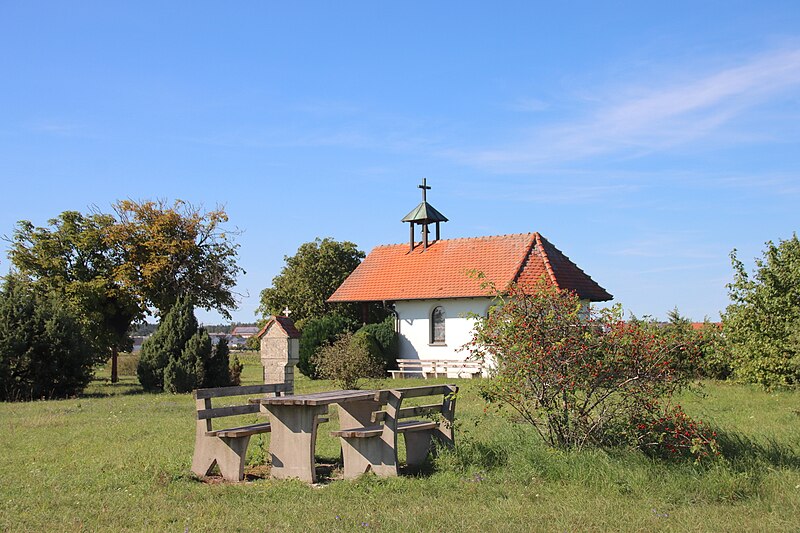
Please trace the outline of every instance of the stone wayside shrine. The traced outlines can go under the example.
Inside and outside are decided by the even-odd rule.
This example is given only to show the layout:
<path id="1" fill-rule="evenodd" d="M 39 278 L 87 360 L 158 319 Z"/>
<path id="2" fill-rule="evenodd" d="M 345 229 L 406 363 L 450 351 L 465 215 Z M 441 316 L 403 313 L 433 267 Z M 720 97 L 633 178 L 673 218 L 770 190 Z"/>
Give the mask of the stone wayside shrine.
<path id="1" fill-rule="evenodd" d="M 261 362 L 264 368 L 264 384 L 282 383 L 286 385 L 286 394 L 293 394 L 294 372 L 294 367 L 299 361 L 299 343 L 300 333 L 295 327 L 293 321 L 287 316 L 273 316 L 257 334 L 260 341 L 260 354 Z"/>

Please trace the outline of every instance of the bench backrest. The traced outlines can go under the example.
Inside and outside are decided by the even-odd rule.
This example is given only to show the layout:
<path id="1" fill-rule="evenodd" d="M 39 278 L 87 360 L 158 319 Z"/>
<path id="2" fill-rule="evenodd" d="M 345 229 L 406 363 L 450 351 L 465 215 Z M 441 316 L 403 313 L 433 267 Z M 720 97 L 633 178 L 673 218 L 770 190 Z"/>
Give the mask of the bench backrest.
<path id="1" fill-rule="evenodd" d="M 284 383 L 268 384 L 198 389 L 193 392 L 196 403 L 196 416 L 198 425 L 202 425 L 203 431 L 212 431 L 211 420 L 217 418 L 255 413 L 260 412 L 260 406 L 256 404 L 249 404 L 228 406 L 213 408 L 211 402 L 212 398 L 230 397 L 237 396 L 267 394 L 273 394 L 279 396 L 288 389 Z"/>
<path id="2" fill-rule="evenodd" d="M 449 384 L 385 390 L 380 392 L 378 396 L 381 402 L 386 402 L 385 410 L 372 412 L 372 422 L 384 422 L 384 439 L 394 439 L 396 444 L 398 422 L 402 419 L 434 414 L 440 417 L 435 436 L 445 444 L 454 445 L 453 427 L 456 397 L 459 387 Z M 442 396 L 441 400 L 436 403 L 417 406 L 402 407 L 403 400 L 407 398 L 419 398 L 429 396 Z"/>

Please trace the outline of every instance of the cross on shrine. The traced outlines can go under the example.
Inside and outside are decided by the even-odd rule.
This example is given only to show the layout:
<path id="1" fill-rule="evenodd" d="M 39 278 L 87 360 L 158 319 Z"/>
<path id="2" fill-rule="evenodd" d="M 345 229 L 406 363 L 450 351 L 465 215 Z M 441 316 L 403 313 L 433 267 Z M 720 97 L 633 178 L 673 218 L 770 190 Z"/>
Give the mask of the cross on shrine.
<path id="1" fill-rule="evenodd" d="M 417 186 L 419 187 L 418 188 L 422 189 L 422 196 L 423 202 L 426 202 L 426 192 L 431 189 L 431 187 L 426 185 L 426 178 L 422 178 L 422 184 Z"/>
<path id="2" fill-rule="evenodd" d="M 289 317 L 289 315 L 293 312 L 287 307 L 289 306 L 286 306 L 283 311 L 282 311 L 285 317 Z"/>

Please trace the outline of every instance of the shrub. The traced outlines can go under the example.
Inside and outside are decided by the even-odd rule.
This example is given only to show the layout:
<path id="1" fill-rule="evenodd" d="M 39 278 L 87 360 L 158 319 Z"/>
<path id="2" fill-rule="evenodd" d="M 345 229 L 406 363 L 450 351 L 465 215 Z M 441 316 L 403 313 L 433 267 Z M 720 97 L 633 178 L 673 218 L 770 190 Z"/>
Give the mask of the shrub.
<path id="1" fill-rule="evenodd" d="M 346 389 L 356 389 L 361 378 L 382 377 L 385 370 L 378 345 L 372 337 L 365 333 L 354 334 L 346 332 L 331 344 L 320 347 L 318 353 L 313 356 L 312 362 L 318 370 L 321 377 L 334 380 L 339 387 Z"/>
<path id="2" fill-rule="evenodd" d="M 181 298 L 167 314 L 154 332 L 143 344 L 137 371 L 140 382 L 146 390 L 156 391 L 161 390 L 178 393 L 191 391 L 195 388 L 223 386 L 230 384 L 229 351 L 227 344 L 223 341 L 213 349 L 210 337 L 204 328 L 199 328 L 191 305 L 188 300 Z"/>
<path id="3" fill-rule="evenodd" d="M 137 373 L 137 368 L 139 360 L 139 355 L 134 353 L 124 353 L 119 355 L 118 366 L 118 374 L 122 376 L 135 376 Z"/>
<path id="4" fill-rule="evenodd" d="M 233 361 L 231 364 L 229 372 L 231 386 L 237 386 L 241 384 L 241 374 L 243 370 L 244 366 L 239 360 L 237 355 L 234 355 Z"/>
<path id="5" fill-rule="evenodd" d="M 495 368 L 492 379 L 486 381 L 481 393 L 489 401 L 509 405 L 552 446 L 578 448 L 589 445 L 607 445 L 625 442 L 638 446 L 642 444 L 636 429 L 645 420 L 666 418 L 669 414 L 660 405 L 660 399 L 668 399 L 689 381 L 672 358 L 674 352 L 667 340 L 635 322 L 627 323 L 620 320 L 620 308 L 606 311 L 599 316 L 586 315 L 577 295 L 556 289 L 542 282 L 532 295 L 512 286 L 506 295 L 495 294 L 499 298 L 505 298 L 503 304 L 494 307 L 487 318 L 478 317 L 471 347 L 474 355 L 483 360 L 491 360 Z M 702 453 L 695 448 L 679 449 L 700 460 Z M 663 439 L 647 446 L 659 450 L 668 444 Z"/>
<path id="6" fill-rule="evenodd" d="M 99 357 L 92 348 L 90 340 L 84 333 L 78 320 L 66 306 L 60 298 L 35 293 L 26 282 L 8 276 L 0 292 L 0 400 L 23 400 L 67 397 L 81 392 L 91 380 L 93 369 L 105 359 L 105 354 Z"/>
<path id="7" fill-rule="evenodd" d="M 313 361 L 314 355 L 321 346 L 331 343 L 344 332 L 353 332 L 357 327 L 357 323 L 351 319 L 337 314 L 330 314 L 308 320 L 302 330 L 299 342 L 299 361 L 297 366 L 301 373 L 313 379 L 321 377 Z"/>
<path id="8" fill-rule="evenodd" d="M 381 355 L 385 368 L 395 368 L 396 364 L 398 339 L 395 327 L 395 317 L 391 315 L 384 320 L 378 323 L 364 325 L 358 332 L 364 332 L 372 336 L 379 346 Z"/>
<path id="9" fill-rule="evenodd" d="M 719 455 L 719 448 L 716 438 L 716 433 L 699 421 L 692 420 L 682 409 L 680 405 L 662 407 L 656 402 L 650 409 L 644 409 L 637 412 L 630 425 L 634 430 L 637 447 L 649 455 L 665 459 L 679 458 L 687 456 L 693 457 L 698 462 Z"/>
<path id="10" fill-rule="evenodd" d="M 676 308 L 668 313 L 668 320 L 665 324 L 650 318 L 640 319 L 633 318 L 632 321 L 649 333 L 661 337 L 666 344 L 673 367 L 691 378 L 726 379 L 731 373 L 731 357 L 724 341 L 720 327 L 716 324 L 706 321 L 700 330 L 694 329 L 691 322 L 688 318 L 682 317 Z"/>
<path id="11" fill-rule="evenodd" d="M 728 379 L 732 375 L 733 369 L 732 353 L 724 336 L 722 327 L 718 324 L 711 323 L 706 321 L 701 329 L 697 332 L 700 354 L 699 372 L 701 377 L 720 380 Z"/>

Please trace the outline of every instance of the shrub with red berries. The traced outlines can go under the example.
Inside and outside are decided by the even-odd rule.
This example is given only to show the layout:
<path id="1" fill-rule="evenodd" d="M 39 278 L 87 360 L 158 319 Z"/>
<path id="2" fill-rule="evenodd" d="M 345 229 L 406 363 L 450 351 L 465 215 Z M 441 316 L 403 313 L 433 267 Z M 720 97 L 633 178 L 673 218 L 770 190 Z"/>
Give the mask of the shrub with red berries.
<path id="1" fill-rule="evenodd" d="M 474 356 L 493 368 L 493 377 L 485 382 L 482 391 L 485 400 L 510 406 L 524 420 L 532 425 L 550 445 L 577 449 L 588 445 L 601 446 L 626 442 L 653 454 L 692 457 L 699 460 L 716 452 L 713 436 L 699 423 L 693 421 L 678 408 L 670 407 L 669 398 L 689 381 L 674 359 L 675 349 L 666 339 L 635 322 L 622 322 L 619 307 L 594 315 L 574 293 L 557 289 L 543 282 L 529 293 L 516 286 L 496 295 L 497 303 L 486 317 L 477 317 L 475 332 L 469 347 Z"/>

